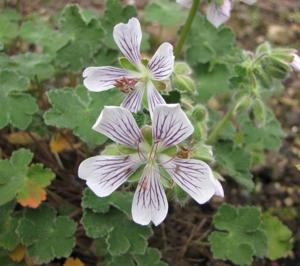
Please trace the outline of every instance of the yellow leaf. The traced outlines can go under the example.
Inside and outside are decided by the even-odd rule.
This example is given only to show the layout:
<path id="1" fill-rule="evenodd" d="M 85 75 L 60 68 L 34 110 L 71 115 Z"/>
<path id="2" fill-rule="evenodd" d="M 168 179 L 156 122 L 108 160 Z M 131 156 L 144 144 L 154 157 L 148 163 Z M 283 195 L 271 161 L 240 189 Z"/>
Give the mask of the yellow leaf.
<path id="1" fill-rule="evenodd" d="M 16 132 L 4 135 L 5 139 L 11 143 L 14 144 L 25 145 L 33 143 L 36 140 L 40 140 L 41 138 L 40 136 L 35 133 L 31 132 L 31 133 L 24 131 L 20 131 Z"/>
<path id="2" fill-rule="evenodd" d="M 73 258 L 72 257 L 68 258 L 64 263 L 63 266 L 84 266 L 84 264 L 80 259 L 76 258 Z"/>
<path id="3" fill-rule="evenodd" d="M 71 141 L 65 136 L 62 134 L 60 133 L 56 133 L 52 138 L 49 145 L 52 153 L 60 153 L 67 150 L 72 150 L 73 148 L 77 148 L 81 145 L 80 144 L 76 144 L 72 145 Z"/>
<path id="4" fill-rule="evenodd" d="M 9 253 L 9 257 L 14 261 L 16 262 L 20 262 L 24 259 L 26 250 L 24 246 L 20 245 L 18 246 L 14 249 L 14 250 Z"/>

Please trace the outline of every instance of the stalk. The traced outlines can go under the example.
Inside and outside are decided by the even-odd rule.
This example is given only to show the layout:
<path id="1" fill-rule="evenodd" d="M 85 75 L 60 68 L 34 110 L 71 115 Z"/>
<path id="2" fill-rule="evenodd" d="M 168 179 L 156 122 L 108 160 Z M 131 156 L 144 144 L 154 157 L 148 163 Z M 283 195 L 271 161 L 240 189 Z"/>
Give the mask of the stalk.
<path id="1" fill-rule="evenodd" d="M 186 21 L 181 32 L 178 40 L 175 47 L 175 58 L 177 59 L 180 55 L 186 38 L 188 33 L 190 30 L 192 23 L 194 19 L 199 6 L 200 0 L 193 0 L 193 3 Z"/>

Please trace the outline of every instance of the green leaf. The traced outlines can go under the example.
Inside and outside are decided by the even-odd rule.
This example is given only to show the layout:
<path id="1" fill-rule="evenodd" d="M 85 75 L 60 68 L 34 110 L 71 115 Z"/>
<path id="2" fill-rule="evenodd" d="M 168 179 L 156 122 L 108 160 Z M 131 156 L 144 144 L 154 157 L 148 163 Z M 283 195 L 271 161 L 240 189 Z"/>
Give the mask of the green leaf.
<path id="1" fill-rule="evenodd" d="M 263 222 L 262 224 L 262 228 L 265 232 L 266 233 L 268 242 L 268 246 L 267 257 L 272 260 L 276 260 L 283 257 L 286 257 L 288 253 L 293 247 L 292 233 L 290 229 L 281 222 L 278 218 L 271 215 L 267 213 L 265 213 L 262 217 Z"/>
<path id="2" fill-rule="evenodd" d="M 216 28 L 203 17 L 198 15 L 193 23 L 192 28 L 187 38 L 187 42 L 190 46 L 187 50 L 187 60 L 190 65 L 194 66 L 199 63 L 203 63 L 214 62 L 223 63 L 226 61 L 225 58 L 231 55 L 235 50 L 233 46 L 235 42 L 235 38 L 233 33 L 231 29 L 224 27 Z"/>
<path id="3" fill-rule="evenodd" d="M 32 116 L 38 109 L 37 105 L 34 98 L 28 94 L 25 93 L 28 87 L 29 83 L 28 79 L 19 75 L 14 72 L 8 70 L 4 70 L 0 72 L 0 104 L 1 108 L 0 119 L 0 128 L 6 127 L 9 123 L 18 128 L 22 129 L 26 129 L 32 120 Z"/>
<path id="4" fill-rule="evenodd" d="M 252 175 L 250 171 L 252 160 L 251 155 L 244 149 L 240 147 L 235 146 L 231 141 L 219 141 L 214 147 L 214 153 L 217 163 L 225 169 L 229 176 L 249 190 L 251 190 L 255 187 L 252 179 Z"/>
<path id="5" fill-rule="evenodd" d="M 40 203 L 39 194 L 45 187 L 49 185 L 51 181 L 54 177 L 54 173 L 53 173 L 48 169 L 43 169 L 42 164 L 35 164 L 28 166 L 32 160 L 33 154 L 28 150 L 24 149 L 20 149 L 14 152 L 9 160 L 0 160 L 0 206 L 12 200 L 16 197 L 21 204 L 26 204 L 27 200 L 32 200 L 35 205 L 30 207 L 36 207 Z"/>
<path id="6" fill-rule="evenodd" d="M 52 57 L 46 54 L 31 53 L 27 52 L 29 53 L 14 55 L 16 56 L 4 56 L 4 55 L 0 57 L 0 67 L 5 69 L 14 71 L 21 75 L 21 76 L 25 76 L 33 81 L 36 77 L 40 81 L 46 80 L 50 78 L 55 74 L 55 70 L 52 64 Z"/>
<path id="7" fill-rule="evenodd" d="M 94 131 L 92 127 L 99 115 L 104 105 L 118 105 L 120 102 L 121 94 L 114 90 L 98 93 L 90 92 L 82 86 L 75 88 L 68 88 L 49 91 L 48 96 L 49 100 L 53 107 L 45 113 L 44 118 L 47 125 L 51 125 L 60 128 L 68 128 L 73 130 L 74 134 L 81 138 L 85 142 L 92 146 L 102 144 L 108 139 L 103 135 Z"/>
<path id="8" fill-rule="evenodd" d="M 83 70 L 81 69 L 86 66 L 93 56 L 101 47 L 101 41 L 103 37 L 103 30 L 98 20 L 92 18 L 88 23 L 82 14 L 82 12 L 78 5 L 68 5 L 63 9 L 60 19 L 59 28 L 63 35 L 68 41 L 66 45 L 65 45 L 57 51 L 56 58 L 56 62 L 61 66 L 71 71 L 76 72 Z"/>
<path id="9" fill-rule="evenodd" d="M 59 31 L 54 29 L 45 18 L 35 14 L 26 17 L 22 24 L 20 28 L 20 36 L 26 43 L 33 44 L 41 46 L 44 54 L 52 54 L 54 55 L 56 51 L 65 45 L 69 40 Z"/>
<path id="10" fill-rule="evenodd" d="M 75 239 L 74 235 L 76 228 L 75 222 L 66 216 L 56 216 L 55 210 L 47 206 L 43 206 L 35 210 L 26 209 L 23 218 L 20 220 L 17 232 L 20 237 L 22 243 L 27 247 L 28 255 L 33 258 L 34 263 L 40 264 L 49 262 L 55 258 L 67 257 L 71 254 L 72 250 L 75 245 Z"/>
<path id="11" fill-rule="evenodd" d="M 121 266 L 119 265 L 126 266 L 134 266 L 136 265 L 131 256 L 127 254 L 119 256 L 113 256 L 106 262 L 106 266 Z"/>
<path id="12" fill-rule="evenodd" d="M 277 151 L 280 147 L 282 142 L 282 138 L 284 137 L 284 133 L 281 127 L 280 123 L 276 118 L 270 108 L 266 113 L 266 118 L 264 126 L 259 128 L 255 126 L 252 120 L 250 119 L 249 114 L 243 114 L 238 117 L 238 121 L 240 122 L 240 130 L 243 135 L 244 141 L 245 144 L 250 147 L 252 146 L 257 147 L 261 147 L 261 149 L 265 149 Z"/>
<path id="13" fill-rule="evenodd" d="M 158 22 L 163 26 L 169 27 L 173 27 L 179 24 L 183 24 L 187 16 L 187 12 L 183 9 L 177 4 L 168 0 L 163 0 L 159 1 L 156 1 L 151 3 L 147 5 L 144 11 L 144 17 L 146 22 Z"/>
<path id="14" fill-rule="evenodd" d="M 198 96 L 199 100 L 204 101 L 206 101 L 213 96 L 216 95 L 228 92 L 230 88 L 230 80 L 232 76 L 231 72 L 230 71 L 226 65 L 222 64 L 217 64 L 211 69 L 206 65 L 199 65 L 196 71 L 197 76 L 199 77 L 198 90 Z"/>
<path id="15" fill-rule="evenodd" d="M 264 231 L 260 229 L 261 223 L 260 210 L 255 207 L 251 207 L 235 208 L 234 206 L 227 204 L 223 204 L 219 209 L 213 220 L 214 225 L 218 231 L 214 231 L 209 235 L 209 240 L 214 257 L 218 259 L 229 260 L 238 265 L 251 265 L 254 256 L 259 257 L 265 256 L 267 249 L 267 239 Z"/>
<path id="16" fill-rule="evenodd" d="M 5 44 L 9 44 L 12 41 L 18 36 L 19 28 L 18 23 L 20 19 L 20 14 L 17 13 L 16 10 L 10 9 L 5 9 L 0 12 L 0 26 L 1 24 L 0 31 L 0 41 Z"/>
<path id="17" fill-rule="evenodd" d="M 127 23 L 129 19 L 133 17 L 137 17 L 137 12 L 134 6 L 130 5 L 123 6 L 120 0 L 106 0 L 105 3 L 105 8 L 104 13 L 101 19 L 101 23 L 105 31 L 105 34 L 103 40 L 102 40 L 104 44 L 108 47 L 112 49 L 118 50 L 118 49 L 113 39 L 113 27 L 117 24 L 123 22 L 123 23 Z"/>
<path id="18" fill-rule="evenodd" d="M 159 250 L 155 248 L 147 248 L 145 254 L 141 255 L 134 255 L 134 257 L 136 261 L 138 266 L 167 266 L 167 263 L 164 262 L 159 259 L 161 259 L 161 255 Z"/>
<path id="19" fill-rule="evenodd" d="M 124 254 L 130 251 L 137 254 L 143 254 L 147 246 L 147 239 L 152 233 L 151 229 L 152 228 L 138 225 L 129 220 L 127 215 L 112 207 L 107 213 L 95 213 L 91 210 L 85 208 L 83 217 L 81 221 L 85 229 L 87 236 L 93 238 L 106 237 L 106 241 L 108 246 L 108 252 L 113 256 Z"/>
<path id="20" fill-rule="evenodd" d="M 10 251 L 17 247 L 17 246 L 20 242 L 20 241 L 15 231 L 17 227 L 19 218 L 17 215 L 12 213 L 15 206 L 15 203 L 16 202 L 12 201 L 0 207 L 0 247 Z"/>
<path id="21" fill-rule="evenodd" d="M 86 209 L 86 208 L 90 209 L 94 212 L 99 213 L 107 213 L 110 209 L 111 205 L 112 206 L 116 208 L 123 212 L 130 217 L 132 200 L 133 198 L 131 193 L 126 192 L 122 192 L 116 191 L 109 196 L 108 197 L 100 198 L 95 195 L 90 189 L 85 189 L 83 194 L 82 203 L 82 207 Z"/>

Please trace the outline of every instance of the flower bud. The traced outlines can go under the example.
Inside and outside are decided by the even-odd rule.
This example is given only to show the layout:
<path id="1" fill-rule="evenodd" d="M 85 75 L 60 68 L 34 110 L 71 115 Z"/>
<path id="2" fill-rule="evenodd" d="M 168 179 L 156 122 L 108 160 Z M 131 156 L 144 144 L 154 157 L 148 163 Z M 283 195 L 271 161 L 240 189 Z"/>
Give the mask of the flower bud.
<path id="1" fill-rule="evenodd" d="M 269 42 L 265 42 L 261 44 L 257 47 L 256 51 L 256 55 L 269 54 L 271 53 L 272 49 L 272 48 Z"/>
<path id="2" fill-rule="evenodd" d="M 197 105 L 194 109 L 192 113 L 192 119 L 194 119 L 196 121 L 201 121 L 206 120 L 208 114 L 206 109 L 205 106 L 201 105 Z"/>
<path id="3" fill-rule="evenodd" d="M 188 64 L 184 62 L 175 62 L 174 69 L 174 73 L 177 75 L 191 75 L 192 73 L 192 71 Z"/>
<path id="4" fill-rule="evenodd" d="M 196 86 L 194 80 L 188 76 L 184 75 L 176 75 L 174 79 L 175 86 L 179 91 L 184 92 L 191 92 L 191 93 L 195 92 Z"/>
<path id="5" fill-rule="evenodd" d="M 264 104 L 261 99 L 256 99 L 253 101 L 252 108 L 252 109 L 254 117 L 254 121 L 257 127 L 261 127 L 265 125 L 266 119 L 266 109 Z"/>
<path id="6" fill-rule="evenodd" d="M 290 70 L 290 68 L 288 64 L 284 61 L 280 59 L 275 56 L 270 56 L 262 61 L 262 67 L 267 74 L 275 78 L 280 79 L 285 79 L 287 76 Z"/>
<path id="7" fill-rule="evenodd" d="M 194 80 L 188 75 L 191 75 L 192 71 L 188 64 L 187 64 L 184 62 L 176 62 L 174 68 L 174 82 L 176 87 L 179 91 L 186 92 L 194 92 L 196 87 Z"/>

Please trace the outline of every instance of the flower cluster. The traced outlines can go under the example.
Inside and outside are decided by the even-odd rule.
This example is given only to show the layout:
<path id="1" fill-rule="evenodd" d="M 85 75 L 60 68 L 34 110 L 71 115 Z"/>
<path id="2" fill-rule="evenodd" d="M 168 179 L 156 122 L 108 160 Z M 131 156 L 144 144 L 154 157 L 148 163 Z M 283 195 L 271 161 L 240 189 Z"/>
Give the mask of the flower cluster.
<path id="1" fill-rule="evenodd" d="M 163 177 L 171 180 L 200 204 L 207 202 L 213 195 L 224 196 L 223 190 L 219 181 L 215 178 L 211 169 L 205 162 L 199 160 L 187 158 L 180 158 L 177 154 L 176 146 L 188 138 L 194 131 L 193 126 L 179 104 L 166 104 L 163 98 L 155 87 L 154 82 L 168 79 L 172 73 L 174 64 L 173 48 L 171 44 L 167 43 L 162 44 L 150 61 L 142 60 L 139 50 L 142 36 L 140 24 L 136 18 L 131 18 L 127 24 L 121 23 L 115 26 L 113 34 L 116 43 L 123 54 L 134 67 L 134 70 L 130 70 L 113 67 L 90 67 L 84 70 L 83 74 L 85 87 L 93 91 L 102 91 L 117 87 L 128 94 L 120 107 L 110 106 L 105 107 L 94 125 L 93 129 L 109 138 L 121 146 L 122 154 L 112 156 L 104 155 L 94 156 L 83 161 L 80 166 L 78 172 L 79 177 L 85 180 L 89 188 L 101 198 L 109 195 L 120 186 L 138 170 L 143 169 L 133 200 L 132 209 L 132 216 L 134 221 L 142 225 L 146 225 L 152 222 L 156 225 L 160 224 L 166 217 L 168 210 L 168 202 L 163 187 Z M 137 112 L 141 107 L 145 89 L 147 93 L 147 103 L 145 107 L 149 109 L 152 121 L 152 128 L 145 127 L 140 130 L 131 112 Z"/>

